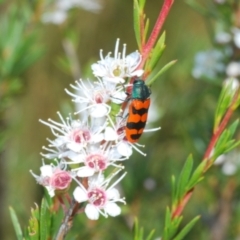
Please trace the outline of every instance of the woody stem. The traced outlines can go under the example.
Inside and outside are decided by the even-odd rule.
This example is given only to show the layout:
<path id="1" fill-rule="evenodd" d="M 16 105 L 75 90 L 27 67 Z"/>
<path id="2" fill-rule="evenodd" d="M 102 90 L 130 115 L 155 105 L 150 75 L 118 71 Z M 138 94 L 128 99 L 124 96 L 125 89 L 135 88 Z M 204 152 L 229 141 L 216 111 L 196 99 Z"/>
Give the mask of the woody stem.
<path id="1" fill-rule="evenodd" d="M 70 207 L 66 213 L 62 223 L 60 227 L 56 237 L 55 240 L 64 240 L 67 234 L 71 228 L 73 223 L 73 219 L 77 212 L 79 208 L 79 203 L 77 202 L 73 199 L 70 205 Z"/>

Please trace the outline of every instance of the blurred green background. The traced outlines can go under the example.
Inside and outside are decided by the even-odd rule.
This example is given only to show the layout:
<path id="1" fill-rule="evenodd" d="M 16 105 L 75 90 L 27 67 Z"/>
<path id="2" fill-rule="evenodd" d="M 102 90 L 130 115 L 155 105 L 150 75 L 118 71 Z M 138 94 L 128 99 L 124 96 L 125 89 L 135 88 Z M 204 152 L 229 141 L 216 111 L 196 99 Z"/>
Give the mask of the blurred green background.
<path id="1" fill-rule="evenodd" d="M 145 133 L 140 142 L 145 145 L 146 158 L 136 152 L 125 164 L 128 173 L 121 186 L 123 192 L 126 197 L 127 205 L 123 207 L 123 212 L 121 216 L 109 219 L 102 218 L 97 222 L 90 221 L 83 215 L 75 219 L 73 233 L 69 235 L 67 239 L 132 239 L 131 232 L 134 218 L 138 217 L 140 226 L 144 227 L 146 233 L 156 228 L 155 238 L 161 236 L 164 223 L 164 217 L 166 206 L 170 204 L 171 196 L 171 175 L 178 175 L 188 154 L 192 152 L 196 165 L 200 161 L 211 135 L 213 118 L 218 96 L 221 88 L 208 82 L 193 79 L 191 75 L 194 57 L 197 52 L 211 47 L 211 42 L 208 36 L 207 27 L 208 21 L 192 9 L 183 1 L 176 1 L 163 28 L 166 32 L 166 41 L 167 47 L 158 66 L 162 66 L 172 60 L 177 59 L 177 63 L 156 82 L 152 88 L 154 98 L 153 103 L 160 115 L 159 119 L 150 125 L 156 127 L 161 126 L 161 130 L 154 133 Z M 103 49 L 105 55 L 114 49 L 116 38 L 120 38 L 122 44 L 127 42 L 127 53 L 137 50 L 133 29 L 133 3 L 129 0 L 102 0 L 102 10 L 98 13 L 94 13 L 80 9 L 71 10 L 68 20 L 62 26 L 41 23 L 36 20 L 32 22 L 32 32 L 37 35 L 35 47 L 43 50 L 42 57 L 21 74 L 24 84 L 19 94 L 12 99 L 3 116 L 8 126 L 7 135 L 7 141 L 4 145 L 4 155 L 1 160 L 1 204 L 0 239 L 9 240 L 16 239 L 10 219 L 8 207 L 13 206 L 20 219 L 22 226 L 26 226 L 30 215 L 30 208 L 40 203 L 43 193 L 43 188 L 37 184 L 29 172 L 30 168 L 37 174 L 41 165 L 41 158 L 40 154 L 42 146 L 47 144 L 46 138 L 52 138 L 51 133 L 47 127 L 39 123 L 38 119 L 57 119 L 56 111 L 67 111 L 71 105 L 71 99 L 64 91 L 75 79 L 64 71 L 57 60 L 65 55 L 62 43 L 63 39 L 69 31 L 74 33 L 77 43 L 76 51 L 82 71 L 81 77 L 87 76 L 91 78 L 89 66 L 99 59 L 99 50 Z M 227 230 L 227 239 L 239 239 L 240 233 L 240 214 L 238 177 L 224 177 L 219 167 L 214 167 L 207 175 L 205 179 L 195 190 L 192 198 L 185 210 L 183 224 L 188 222 L 192 217 L 200 214 L 202 217 L 186 239 L 220 239 L 213 233 L 223 211 L 228 220 L 223 227 L 220 223 L 217 228 Z M 149 18 L 151 28 L 156 19 L 162 4 L 162 0 L 148 0 L 146 6 L 146 13 Z M 24 4 L 34 7 L 35 1 L 15 1 L 10 4 L 16 4 L 20 7 Z M 1 16 L 6 13 L 10 5 L 3 3 L 0 7 Z"/>

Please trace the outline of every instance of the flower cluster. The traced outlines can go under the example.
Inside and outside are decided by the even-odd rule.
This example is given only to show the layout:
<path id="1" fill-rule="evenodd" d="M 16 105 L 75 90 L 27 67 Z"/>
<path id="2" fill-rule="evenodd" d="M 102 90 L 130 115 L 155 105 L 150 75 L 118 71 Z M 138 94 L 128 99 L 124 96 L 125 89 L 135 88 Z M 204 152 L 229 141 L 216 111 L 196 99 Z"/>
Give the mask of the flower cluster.
<path id="1" fill-rule="evenodd" d="M 96 13 L 100 11 L 102 7 L 98 0 L 87 0 L 89 1 L 81 0 L 67 0 L 69 1 L 63 0 L 54 0 L 56 1 L 50 3 L 50 6 L 47 7 L 53 10 L 49 11 L 48 11 L 42 14 L 42 22 L 45 23 L 50 23 L 58 25 L 61 24 L 67 20 L 69 10 L 73 8 L 81 8 L 88 11 Z"/>
<path id="2" fill-rule="evenodd" d="M 195 57 L 195 64 L 191 74 L 197 79 L 203 79 L 214 82 L 218 84 L 222 84 L 227 90 L 226 93 L 231 100 L 239 89 L 240 83 L 240 37 L 239 8 L 234 7 L 230 1 L 222 0 L 215 0 L 213 6 L 209 15 L 213 15 L 218 16 L 215 23 L 214 28 L 215 33 L 213 36 L 213 40 L 214 48 L 203 52 L 198 52 Z M 226 175 L 233 175 L 240 169 L 239 158 L 239 151 L 234 150 L 229 154 L 220 155 L 216 160 L 214 164 L 222 166 L 222 172 Z M 233 10 L 226 13 L 225 9 L 231 9 Z"/>
<path id="3" fill-rule="evenodd" d="M 211 81 L 217 81 L 224 78 L 227 80 L 231 79 L 240 80 L 240 57 L 239 53 L 240 47 L 240 27 L 238 19 L 238 12 L 237 8 L 234 8 L 229 1 L 215 0 L 215 6 L 210 10 L 209 15 L 219 16 L 214 27 L 215 31 L 214 40 L 213 38 L 214 47 L 210 50 L 200 52 L 196 54 L 195 58 L 195 62 L 192 74 L 194 78 L 198 79 L 202 78 Z M 224 8 L 234 9 L 228 12 L 227 17 Z M 227 7 L 223 8 L 218 5 L 224 5 Z"/>
<path id="4" fill-rule="evenodd" d="M 239 172 L 240 168 L 240 163 L 239 158 L 240 154 L 239 151 L 236 150 L 229 153 L 225 154 L 219 156 L 214 163 L 216 165 L 222 166 L 221 167 L 221 169 L 224 175 L 231 176 Z"/>
<path id="5" fill-rule="evenodd" d="M 36 178 L 37 182 L 45 187 L 51 197 L 60 194 L 68 193 L 69 189 L 73 189 L 73 196 L 77 202 L 87 202 L 85 206 L 85 213 L 89 219 L 98 219 L 100 214 L 106 217 L 119 215 L 121 211 L 116 202 L 124 202 L 115 186 L 127 173 L 122 173 L 113 183 L 113 178 L 123 170 L 121 162 L 127 159 L 131 156 L 133 148 L 144 155 L 139 148 L 141 145 L 131 143 L 126 140 L 125 133 L 126 117 L 127 111 L 123 106 L 127 97 L 125 89 L 132 85 L 127 82 L 134 77 L 139 77 L 143 74 L 143 70 L 138 68 L 141 61 L 141 55 L 137 51 L 126 56 L 126 45 L 124 45 L 122 53 L 119 52 L 119 40 L 117 40 L 114 55 L 112 57 L 110 52 L 105 58 L 100 51 L 101 60 L 91 66 L 97 80 L 93 82 L 80 80 L 71 85 L 72 90 L 66 90 L 78 107 L 75 113 L 65 118 L 58 112 L 59 122 L 50 119 L 47 121 L 39 120 L 50 128 L 55 138 L 48 140 L 48 145 L 41 154 L 44 158 L 50 160 L 50 164 L 44 164 L 40 169 L 42 175 L 31 174 Z M 106 168 L 108 171 L 109 176 L 106 176 Z"/>

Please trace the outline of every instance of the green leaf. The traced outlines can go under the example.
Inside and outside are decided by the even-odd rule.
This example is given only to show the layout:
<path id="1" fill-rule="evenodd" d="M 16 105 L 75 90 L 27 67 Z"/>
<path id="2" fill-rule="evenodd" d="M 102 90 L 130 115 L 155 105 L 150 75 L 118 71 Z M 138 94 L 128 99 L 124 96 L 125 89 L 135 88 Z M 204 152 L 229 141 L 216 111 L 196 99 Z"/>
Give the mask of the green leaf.
<path id="1" fill-rule="evenodd" d="M 204 172 L 207 162 L 206 160 L 205 160 L 201 162 L 193 173 L 187 185 L 187 189 L 191 189 L 198 183 L 203 179 L 203 176 L 202 176 Z"/>
<path id="2" fill-rule="evenodd" d="M 228 128 L 230 133 L 230 138 L 232 138 L 235 133 L 239 123 L 239 119 L 236 120 L 232 123 L 234 124 L 230 124 L 232 125 Z"/>
<path id="3" fill-rule="evenodd" d="M 232 142 L 229 142 L 224 152 L 225 153 L 226 153 L 232 150 L 240 145 L 240 140 L 236 142 L 235 141 L 234 139 Z"/>
<path id="4" fill-rule="evenodd" d="M 9 207 L 10 214 L 11 218 L 13 224 L 17 239 L 20 240 L 24 239 L 23 238 L 23 235 L 18 219 L 16 214 L 13 208 L 11 207 Z"/>
<path id="5" fill-rule="evenodd" d="M 144 35 L 143 38 L 144 36 L 143 41 L 144 45 L 146 42 L 146 40 L 149 28 L 149 19 L 147 19 L 145 23 L 144 29 L 144 33 L 143 33 Z"/>
<path id="6" fill-rule="evenodd" d="M 138 235 L 139 229 L 138 220 L 136 217 L 134 221 L 133 232 L 134 236 L 134 240 L 138 240 Z"/>
<path id="7" fill-rule="evenodd" d="M 47 201 L 43 198 L 42 201 L 41 205 L 40 218 L 40 240 L 44 240 L 48 239 L 48 236 L 50 224 L 49 225 L 50 217 L 50 213 L 48 207 Z"/>
<path id="8" fill-rule="evenodd" d="M 236 90 L 235 91 L 232 89 L 233 87 L 233 81 L 234 80 L 230 81 L 226 84 L 224 84 L 219 98 L 217 107 L 215 113 L 214 127 L 214 131 L 218 128 L 219 124 L 221 121 L 226 112 L 230 105 L 233 99 L 234 95 L 234 93 Z"/>
<path id="9" fill-rule="evenodd" d="M 143 240 L 144 232 L 143 228 L 141 226 L 140 232 L 139 230 L 138 240 Z"/>
<path id="10" fill-rule="evenodd" d="M 179 217 L 175 217 L 172 221 L 171 226 L 169 233 L 169 236 L 172 240 L 173 235 L 174 237 L 176 233 L 182 220 L 182 216 L 177 216 Z"/>
<path id="11" fill-rule="evenodd" d="M 236 102 L 233 107 L 234 110 L 240 106 L 240 93 Z"/>
<path id="12" fill-rule="evenodd" d="M 41 50 L 39 48 L 35 48 L 36 36 L 35 32 L 29 32 L 29 25 L 28 25 L 31 20 L 32 16 L 26 8 L 19 10 L 16 5 L 11 5 L 7 13 L 2 16 L 1 15 L 0 24 L 1 33 L 0 38 L 0 68 L 1 76 L 9 79 L 17 77 L 21 74 L 31 65 L 37 60 L 38 60 L 41 54 Z"/>
<path id="13" fill-rule="evenodd" d="M 143 240 L 144 238 L 144 229 L 142 228 L 139 229 L 138 219 L 136 218 L 135 217 L 133 229 L 134 236 L 134 240 Z M 152 230 L 147 237 L 147 239 L 145 240 L 151 240 L 152 237 L 155 231 L 156 230 Z"/>
<path id="14" fill-rule="evenodd" d="M 152 239 L 155 232 L 155 230 L 152 230 L 147 237 L 146 240 L 151 240 Z"/>
<path id="15" fill-rule="evenodd" d="M 173 181 L 171 181 L 172 185 L 172 201 L 173 203 L 171 204 L 175 205 L 176 202 L 177 204 L 177 191 L 176 184 L 176 180 L 175 176 L 172 176 L 171 180 Z"/>
<path id="16" fill-rule="evenodd" d="M 177 230 L 183 218 L 182 216 L 177 216 L 179 217 L 174 217 L 173 221 L 174 231 L 175 229 L 174 235 Z"/>
<path id="17" fill-rule="evenodd" d="M 147 67 L 151 70 L 150 71 L 154 69 L 159 60 L 162 55 L 165 48 L 166 47 L 165 44 L 166 33 L 164 31 L 158 40 L 153 50 L 152 49 L 151 57 L 148 64 L 149 66 Z"/>
<path id="18" fill-rule="evenodd" d="M 168 207 L 167 207 L 165 219 L 165 223 L 164 230 L 163 239 L 165 240 L 169 240 L 175 235 L 180 224 L 182 220 L 182 216 L 178 216 L 174 218 L 171 217 L 171 213 Z"/>
<path id="19" fill-rule="evenodd" d="M 220 137 L 219 137 L 214 149 L 214 154 L 213 158 L 217 158 L 219 155 L 223 154 L 225 150 L 226 142 L 228 141 L 229 133 L 226 128 L 221 135 Z"/>
<path id="20" fill-rule="evenodd" d="M 140 9 L 139 5 L 138 0 L 134 0 L 134 5 L 133 9 L 134 11 L 133 16 L 134 26 L 134 30 L 137 43 L 139 49 L 141 49 L 142 48 L 141 43 L 142 45 L 141 41 L 141 37 L 140 24 Z"/>
<path id="21" fill-rule="evenodd" d="M 157 80 L 157 78 L 170 68 L 172 66 L 176 63 L 177 60 L 174 60 L 172 61 L 167 64 L 162 68 L 158 71 L 158 73 L 154 75 L 155 76 L 147 80 L 146 85 L 150 86 L 151 85 Z"/>
<path id="22" fill-rule="evenodd" d="M 192 171 L 193 163 L 193 159 L 191 154 L 187 159 L 181 172 L 178 182 L 177 192 L 176 196 L 178 200 L 182 198 L 182 197 L 189 189 L 185 188 L 187 187 L 188 180 L 189 182 L 190 175 Z"/>
<path id="23" fill-rule="evenodd" d="M 32 65 L 42 57 L 44 52 L 42 48 L 40 46 L 39 49 L 35 49 L 28 47 L 26 51 L 32 52 L 27 55 L 28 56 L 22 57 L 24 55 L 19 55 L 19 60 L 18 58 L 14 66 L 15 67 L 14 74 L 17 76 L 21 74 L 28 68 Z"/>
<path id="24" fill-rule="evenodd" d="M 201 217 L 199 216 L 196 217 L 189 222 L 180 232 L 173 240 L 182 240 L 192 228 L 196 223 L 199 219 Z"/>
<path id="25" fill-rule="evenodd" d="M 141 10 L 143 10 L 145 5 L 146 0 L 139 0 L 139 5 Z"/>
<path id="26" fill-rule="evenodd" d="M 214 156 L 215 160 L 218 156 L 231 150 L 237 146 L 238 146 L 238 144 L 237 142 L 236 144 L 234 139 L 232 139 L 234 134 L 235 134 L 239 121 L 237 118 L 236 122 L 235 120 L 228 129 L 225 129 L 219 138 L 216 144 L 214 154 Z"/>
<path id="27" fill-rule="evenodd" d="M 165 223 L 165 227 L 169 226 L 171 223 L 171 213 L 169 208 L 168 206 L 166 210 Z"/>
<path id="28" fill-rule="evenodd" d="M 28 231 L 27 231 L 29 238 L 29 239 L 34 240 L 39 240 L 39 219 L 40 217 L 39 208 L 36 204 L 36 209 L 31 209 L 31 215 L 32 215 L 29 220 Z"/>

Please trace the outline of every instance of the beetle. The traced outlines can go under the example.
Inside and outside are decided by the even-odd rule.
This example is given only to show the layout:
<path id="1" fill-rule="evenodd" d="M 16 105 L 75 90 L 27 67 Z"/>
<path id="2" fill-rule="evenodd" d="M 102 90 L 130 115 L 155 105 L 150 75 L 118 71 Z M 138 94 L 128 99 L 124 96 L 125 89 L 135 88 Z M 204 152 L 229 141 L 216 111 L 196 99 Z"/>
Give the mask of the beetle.
<path id="1" fill-rule="evenodd" d="M 133 81 L 132 93 L 130 99 L 132 100 L 129 106 L 128 116 L 127 121 L 125 128 L 125 132 L 127 141 L 133 143 L 137 142 L 142 134 L 145 127 L 148 115 L 148 111 L 150 104 L 150 99 L 151 91 L 142 79 L 137 79 Z"/>

